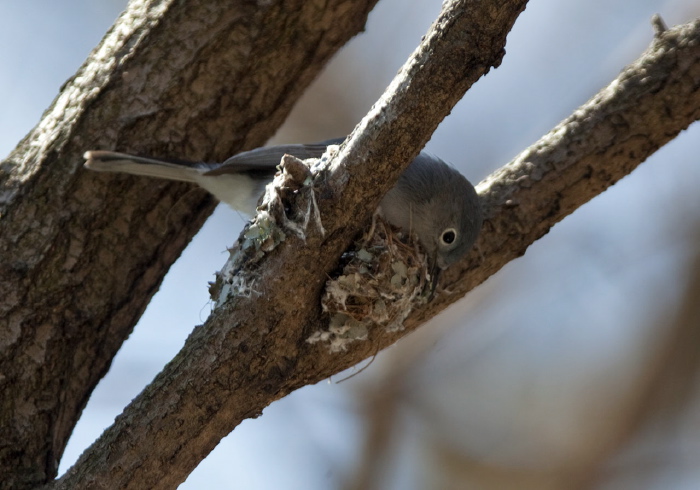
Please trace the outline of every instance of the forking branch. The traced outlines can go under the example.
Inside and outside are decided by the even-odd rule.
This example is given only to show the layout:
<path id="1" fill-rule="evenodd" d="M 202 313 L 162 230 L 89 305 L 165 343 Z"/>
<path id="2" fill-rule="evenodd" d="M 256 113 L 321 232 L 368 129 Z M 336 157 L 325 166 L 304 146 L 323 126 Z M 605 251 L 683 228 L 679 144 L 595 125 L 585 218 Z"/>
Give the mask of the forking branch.
<path id="1" fill-rule="evenodd" d="M 648 156 L 700 117 L 700 75 L 695 68 L 700 60 L 700 20 L 660 33 L 647 51 L 620 76 L 546 136 L 480 185 L 488 219 L 479 242 L 479 250 L 450 271 L 444 285 L 454 294 L 444 294 L 409 317 L 406 330 L 395 334 L 373 332 L 367 342 L 355 343 L 346 353 L 334 354 L 303 344 L 304 334 L 315 327 L 296 312 L 307 296 L 284 299 L 284 289 L 298 291 L 304 288 L 274 286 L 275 280 L 288 286 L 293 277 L 285 268 L 290 260 L 295 268 L 309 260 L 293 243 L 270 259 L 266 266 L 270 268 L 265 294 L 275 298 L 275 311 L 267 314 L 254 300 L 225 306 L 191 336 L 184 350 L 129 408 L 56 487 L 77 489 L 83 481 L 106 481 L 114 467 L 123 469 L 118 484 L 145 484 L 165 489 L 177 483 L 144 456 L 140 460 L 133 444 L 138 436 L 160 441 L 174 430 L 181 438 L 172 444 L 158 444 L 161 460 L 171 454 L 171 468 L 196 464 L 207 448 L 244 418 L 257 415 L 267 404 L 303 385 L 313 383 L 358 362 L 401 337 L 525 251 L 528 245 L 546 233 L 552 225 L 630 172 Z M 108 450 L 115 459 L 107 463 L 99 456 Z M 126 463 L 149 466 L 132 472 Z M 321 286 L 314 285 L 310 295 L 311 299 Z M 89 462 L 104 461 L 97 469 Z M 155 407 L 167 407 L 154 416 Z M 379 129 L 367 126 L 367 134 Z M 322 245 L 317 257 L 327 252 Z"/>
<path id="2" fill-rule="evenodd" d="M 305 340 L 320 318 L 319 297 L 325 278 L 360 227 L 369 218 L 383 192 L 391 186 L 403 167 L 415 156 L 435 128 L 470 85 L 502 59 L 506 37 L 519 13 L 525 8 L 525 0 L 505 2 L 445 2 L 442 14 L 385 95 L 345 145 L 332 167 L 327 187 L 318 193 L 318 203 L 326 236 L 306 236 L 306 241 L 292 237 L 266 257 L 258 272 L 258 283 L 264 286 L 263 296 L 239 297 L 217 309 L 204 326 L 195 329 L 182 351 L 64 476 L 52 485 L 58 488 L 80 488 L 85 485 L 151 488 L 174 488 L 241 420 L 259 414 L 266 405 L 320 376 L 326 377 L 354 359 L 362 359 L 362 351 L 350 350 L 341 357 L 330 355 L 325 348 L 307 344 Z M 150 441 L 147 448 L 134 442 L 146 439 Z M 168 402 L 160 398 L 167 392 Z M 319 372 L 312 368 L 318 362 Z"/>
<path id="3" fill-rule="evenodd" d="M 216 205 L 210 197 L 180 184 L 157 183 L 146 179 L 104 179 L 82 169 L 82 153 L 88 148 L 111 148 L 206 161 L 218 161 L 236 152 L 260 146 L 276 132 L 297 100 L 333 54 L 363 28 L 376 0 L 329 0 L 325 2 L 222 0 L 133 0 L 72 78 L 66 82 L 39 122 L 0 165 L 0 381 L 3 391 L 0 430 L 0 488 L 31 488 L 54 478 L 67 441 L 88 399 L 153 296 L 165 274 Z"/>
<path id="4" fill-rule="evenodd" d="M 181 32 L 171 19 L 168 29 L 156 29 L 161 11 L 150 13 L 142 19 L 155 27 L 125 41 L 121 47 L 117 46 L 113 54 L 104 46 L 94 54 L 103 57 L 105 72 L 86 71 L 69 84 L 60 104 L 53 108 L 37 131 L 28 137 L 26 144 L 10 157 L 10 164 L 19 163 L 15 168 L 31 170 L 25 181 L 17 177 L 22 174 L 12 169 L 10 185 L 4 188 L 0 205 L 2 212 L 0 240 L 9 241 L 11 249 L 2 247 L 4 261 L 0 261 L 3 280 L 8 287 L 0 295 L 0 306 L 14 308 L 13 298 L 22 298 L 21 307 L 35 313 L 28 317 L 33 321 L 22 323 L 17 319 L 17 311 L 3 318 L 9 323 L 2 335 L 19 331 L 18 338 L 25 344 L 13 344 L 15 340 L 2 337 L 3 357 L 2 381 L 5 395 L 12 394 L 23 402 L 29 400 L 15 414 L 31 414 L 31 432 L 26 419 L 18 418 L 3 419 L 3 444 L 25 448 L 22 464 L 33 463 L 34 451 L 27 442 L 33 434 L 35 439 L 48 442 L 48 448 L 43 454 L 44 468 L 31 467 L 37 474 L 44 469 L 49 478 L 55 470 L 55 459 L 59 457 L 79 411 L 91 388 L 109 364 L 110 356 L 96 360 L 105 352 L 115 352 L 160 280 L 151 280 L 154 269 L 161 270 L 178 255 L 181 248 L 211 206 L 201 199 L 185 201 L 171 216 L 176 233 L 150 233 L 149 226 L 162 223 L 158 210 L 172 210 L 176 187 L 149 187 L 149 198 L 144 187 L 133 181 L 108 188 L 110 196 L 121 195 L 130 198 L 116 206 L 102 206 L 98 214 L 94 209 L 97 194 L 104 191 L 93 176 L 86 176 L 77 170 L 80 154 L 88 147 L 94 147 L 96 142 L 133 142 L 133 150 L 168 152 L 198 158 L 219 159 L 228 155 L 232 148 L 260 144 L 270 132 L 269 128 L 281 119 L 294 97 L 286 98 L 281 108 L 273 113 L 269 124 L 255 127 L 246 137 L 239 127 L 235 130 L 220 118 L 215 117 L 207 123 L 194 122 L 185 114 L 179 114 L 167 100 L 176 100 L 177 87 L 168 76 L 148 77 L 148 68 L 128 64 L 145 52 L 145 65 L 163 73 L 173 73 L 163 69 L 162 60 L 172 60 L 150 50 L 150 59 L 138 39 L 152 41 L 160 35 L 171 33 L 177 38 Z M 482 189 L 484 201 L 492 212 L 480 245 L 483 258 L 476 254 L 459 267 L 452 269 L 445 284 L 454 295 L 439 295 L 435 303 L 415 312 L 407 324 L 410 329 L 436 312 L 448 302 L 457 299 L 470 288 L 493 273 L 509 259 L 523 253 L 526 247 L 561 217 L 623 175 L 678 132 L 697 118 L 697 73 L 691 69 L 697 65 L 697 23 L 662 34 L 659 46 L 667 46 L 669 50 L 652 50 L 644 57 L 645 63 L 632 68 L 628 74 L 633 83 L 618 84 L 617 90 L 608 91 L 611 98 L 603 97 L 605 109 L 597 113 L 594 102 L 589 111 L 573 118 L 538 147 L 517 160 L 515 164 L 489 180 L 492 190 Z M 253 367 L 260 368 L 263 361 L 257 357 L 243 355 L 262 340 L 258 337 L 281 336 L 274 352 L 279 356 L 267 358 L 267 375 L 260 380 L 261 394 L 251 389 L 252 402 L 237 409 L 217 402 L 216 388 L 230 389 L 232 380 L 221 369 L 208 379 L 193 378 L 190 385 L 183 385 L 183 390 L 192 390 L 195 395 L 202 395 L 203 404 L 191 412 L 193 424 L 179 432 L 179 417 L 171 417 L 167 420 L 172 423 L 163 434 L 174 439 L 175 445 L 155 446 L 149 438 L 147 457 L 164 462 L 151 473 L 133 474 L 119 457 L 125 456 L 118 451 L 132 447 L 137 458 L 145 455 L 137 452 L 148 432 L 133 431 L 134 408 L 142 407 L 145 398 L 150 398 L 152 408 L 182 406 L 177 391 L 160 394 L 152 390 L 139 399 L 136 404 L 119 419 L 120 428 L 128 427 L 118 440 L 119 432 L 112 431 L 102 440 L 108 444 L 92 450 L 92 462 L 100 463 L 92 467 L 79 463 L 77 469 L 88 473 L 73 474 L 73 483 L 82 477 L 81 486 L 116 486 L 119 479 L 133 477 L 130 481 L 133 486 L 169 486 L 182 479 L 216 441 L 238 421 L 237 417 L 253 416 L 271 401 L 303 383 L 310 383 L 344 363 L 354 363 L 365 354 L 360 348 L 329 360 L 322 351 L 311 358 L 324 362 L 341 360 L 319 373 L 310 368 L 306 374 L 294 374 L 307 366 L 302 362 L 308 359 L 308 351 L 283 350 L 283 341 L 289 340 L 288 333 L 272 322 L 258 327 L 250 338 L 252 342 L 236 342 L 236 338 L 228 336 L 222 351 L 215 349 L 210 352 L 223 354 L 223 360 L 241 366 L 253 358 Z M 246 37 L 227 23 L 226 11 L 221 15 L 211 15 L 185 17 L 187 29 L 193 29 L 200 19 L 214 19 L 214 25 L 205 25 L 210 40 L 221 32 L 231 33 L 231 38 L 244 43 Z M 32 336 L 36 336 L 36 344 L 45 357 L 46 376 L 42 373 L 24 373 L 20 383 L 14 378 L 8 363 L 20 364 L 28 352 L 37 352 L 37 346 L 32 344 Z M 574 155 L 597 155 L 582 161 L 590 163 L 590 167 L 584 167 L 580 181 L 569 179 L 570 186 L 557 186 L 557 173 L 550 168 L 555 162 L 559 162 L 555 169 L 562 168 L 564 173 L 580 167 L 570 164 L 566 154 L 570 149 Z M 193 100 L 205 88 L 216 92 L 217 86 L 202 83 L 201 78 L 184 76 L 185 82 L 198 88 L 188 92 L 186 102 L 180 109 L 191 109 Z M 35 246 L 42 254 L 20 253 L 29 249 L 28 236 L 45 237 L 56 228 L 57 246 Z M 613 161 L 625 163 L 629 169 L 621 171 L 617 165 L 610 165 L 610 180 L 594 172 L 602 168 L 594 163 L 598 161 L 606 162 L 605 156 L 614 155 Z M 126 276 L 117 276 L 111 263 L 103 260 L 113 249 L 122 263 L 127 263 L 132 271 Z M 21 215 L 13 222 L 13 198 L 22 193 L 26 196 L 21 205 L 34 212 Z M 133 90 L 143 86 L 147 79 L 150 93 L 161 90 L 166 99 L 149 100 Z M 270 114 L 261 108 L 259 95 L 251 106 L 250 121 L 259 121 Z M 371 346 L 373 352 L 398 338 L 398 333 L 395 337 L 383 335 L 361 345 Z M 334 19 L 331 37 L 341 31 L 341 21 L 354 18 L 345 9 L 349 3 L 344 0 L 342 14 Z M 265 16 L 265 24 L 278 34 L 283 32 L 274 21 L 273 13 L 258 5 L 259 15 Z M 5 437 L 9 419 L 14 426 L 26 431 L 24 440 Z M 610 152 L 600 151 L 588 137 L 597 134 L 605 136 Z M 220 418 L 214 424 L 207 424 L 210 413 L 223 407 L 223 418 L 230 417 L 232 421 L 228 426 Z M 52 303 L 53 298 L 67 299 L 68 293 L 77 306 L 62 310 Z M 212 53 L 212 46 L 200 47 L 195 33 L 189 40 L 195 51 L 204 55 Z M 201 449 L 193 451 L 176 445 L 193 434 L 194 446 L 201 442 Z M 294 85 L 275 68 L 276 80 L 286 92 Z M 111 304 L 104 313 L 88 308 L 89 301 L 101 301 Z M 13 380 L 16 386 L 23 384 L 29 388 L 25 399 L 9 390 Z M 119 248 L 121 232 L 132 241 L 128 256 Z M 406 148 L 418 145 L 412 137 L 407 137 L 401 127 L 395 133 L 406 138 L 402 142 Z M 116 43 L 126 34 L 122 27 L 111 32 L 109 39 Z M 94 257 L 101 259 L 91 264 L 92 275 L 85 275 L 80 267 Z M 39 200 L 19 186 L 25 185 L 40 189 Z M 241 47 L 240 53 L 231 52 L 227 44 L 223 50 L 229 59 L 247 51 Z M 190 362 L 183 353 L 170 365 L 182 365 Z M 49 164 L 50 170 L 44 174 L 35 171 L 40 162 Z M 176 49 L 170 49 L 176 61 L 189 63 Z M 200 328 L 191 343 L 211 347 L 203 343 Z M 118 114 L 106 132 L 106 115 L 114 115 L 116 110 Z M 224 74 L 226 86 L 235 85 L 233 74 Z M 31 412 L 35 398 L 41 401 L 40 413 Z M 17 294 L 18 286 L 30 285 L 29 294 Z M 64 130 L 64 126 L 78 126 L 82 120 L 83 131 Z M 114 230 L 113 241 L 98 239 L 109 234 L 104 230 Z M 322 58 L 330 55 L 299 49 L 306 56 L 311 52 Z M 429 102 L 432 91 L 428 86 L 422 95 Z M 53 210 L 40 215 L 44 201 Z M 303 71 L 303 79 L 308 81 L 314 70 Z M 76 87 L 84 89 L 87 99 L 81 99 Z M 140 8 L 149 2 L 132 2 L 132 7 Z M 181 460 L 168 459 L 167 454 L 176 454 L 185 461 Z M 84 84 L 90 75 L 95 75 L 94 84 Z M 185 46 L 179 38 L 170 48 Z M 212 387 L 211 393 L 199 383 L 205 381 Z M 105 94 L 98 100 L 90 99 L 90 94 Z M 554 194 L 546 189 L 549 185 L 561 190 Z M 207 9 L 216 9 L 216 2 L 207 2 Z M 225 91 L 221 91 L 228 100 L 238 100 Z M 205 146 L 211 141 L 218 141 L 215 149 Z M 139 262 L 131 254 L 141 252 L 143 256 Z M 626 102 L 631 107 L 614 107 L 619 102 Z M 95 191 L 79 183 L 88 180 Z M 488 17 L 481 17 L 473 23 L 488 22 Z M 259 60 L 255 67 L 265 67 L 265 60 Z M 147 131 L 149 119 L 153 123 L 154 131 Z M 52 386 L 60 386 L 61 392 L 49 391 Z M 624 134 L 618 141 L 615 136 L 618 129 Z M 572 151 L 572 139 L 577 140 L 576 151 Z M 158 9 L 165 8 L 167 2 L 158 2 Z M 313 65 L 306 57 L 303 61 L 306 67 Z M 232 132 L 234 136 L 222 137 L 222 132 Z M 286 28 L 291 24 L 286 17 L 282 25 Z M 73 341 L 79 338 L 86 341 L 78 345 Z M 631 132 L 624 132 L 625 126 L 633 126 Z M 646 79 L 651 80 L 651 85 L 643 88 Z M 108 71 L 114 75 L 114 79 L 107 80 Z M 57 259 L 47 253 L 58 251 Z M 5 174 L 0 174 L 0 182 L 5 183 Z M 268 87 L 264 94 L 276 93 Z M 200 113 L 208 107 L 196 106 Z M 123 107 L 131 107 L 131 111 L 121 112 Z M 215 115 L 225 114 L 226 106 Z M 311 22 L 304 22 L 304 26 L 316 26 Z M 642 143 L 637 151 L 632 144 Z M 612 131 L 604 125 L 609 123 L 613 125 Z M 209 134 L 209 138 L 200 138 L 200 134 Z M 657 97 L 659 104 L 649 103 Z M 15 471 L 12 465 L 9 469 L 5 474 Z M 68 361 L 56 362 L 62 356 Z M 49 406 L 49 400 L 55 400 L 55 405 Z M 148 215 L 140 207 L 149 208 Z M 197 2 L 188 2 L 188 6 L 194 6 Z M 267 53 L 264 49 L 253 54 Z M 647 76 L 647 69 L 655 76 Z M 159 199 L 158 206 L 150 206 Z M 666 81 L 673 89 L 667 90 Z M 131 69 L 121 71 L 125 65 Z M 83 105 L 74 106 L 76 100 Z M 169 480 L 163 476 L 173 474 Z M 229 349 L 234 351 L 226 358 Z M 323 17 L 327 24 L 330 17 Z M 472 270 L 465 276 L 464 270 Z M 370 137 L 366 143 L 373 144 Z M 9 167 L 3 164 L 2 171 Z M 97 331 L 102 337 L 95 337 Z M 52 351 L 59 351 L 57 357 Z M 110 284 L 113 275 L 116 279 Z"/>

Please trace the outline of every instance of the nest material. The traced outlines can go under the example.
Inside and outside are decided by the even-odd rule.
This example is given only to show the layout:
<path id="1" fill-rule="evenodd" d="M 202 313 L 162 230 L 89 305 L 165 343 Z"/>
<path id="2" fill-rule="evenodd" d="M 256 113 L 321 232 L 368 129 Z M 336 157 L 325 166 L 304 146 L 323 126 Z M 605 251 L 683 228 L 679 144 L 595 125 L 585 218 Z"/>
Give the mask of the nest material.
<path id="1" fill-rule="evenodd" d="M 371 229 L 344 256 L 339 274 L 327 281 L 321 304 L 329 319 L 328 329 L 315 332 L 306 340 L 311 343 L 324 342 L 332 352 L 345 350 L 350 342 L 366 339 L 371 328 L 379 324 L 387 333 L 403 329 L 403 322 L 415 306 L 426 302 L 432 293 L 427 256 L 420 248 L 417 241 L 375 216 Z M 325 234 L 317 208 L 312 183 L 313 169 L 332 156 L 339 147 L 331 146 L 321 158 L 302 161 L 289 155 L 284 156 L 272 186 L 269 185 L 255 218 L 247 227 L 238 243 L 230 251 L 231 256 L 210 289 L 210 294 L 218 307 L 231 296 L 249 296 L 255 293 L 256 274 L 241 275 L 243 267 L 249 268 L 286 238 L 286 233 L 291 232 L 305 240 L 308 226 L 312 221 L 321 234 Z M 301 198 L 302 206 L 287 206 L 287 200 Z M 300 208 L 301 212 L 289 213 Z"/>
<path id="2" fill-rule="evenodd" d="M 286 239 L 288 233 L 292 233 L 306 241 L 307 226 L 312 221 L 323 236 L 325 232 L 320 219 L 313 188 L 313 175 L 310 167 L 323 163 L 337 152 L 339 146 L 331 145 L 320 159 L 301 160 L 291 155 L 284 154 L 273 181 L 267 187 L 253 220 L 247 224 L 242 235 L 234 246 L 229 250 L 230 256 L 222 270 L 216 274 L 216 281 L 210 284 L 209 293 L 217 308 L 231 296 L 241 296 L 248 297 L 255 292 L 255 274 L 251 267 Z M 298 199 L 306 205 L 304 210 L 290 215 L 288 211 L 296 210 L 298 206 L 290 206 L 289 201 Z M 249 269 L 248 274 L 243 274 L 244 267 Z"/>
<path id="3" fill-rule="evenodd" d="M 403 329 L 403 322 L 414 306 L 424 303 L 430 295 L 430 278 L 427 258 L 415 241 L 377 217 L 372 227 L 343 258 L 342 272 L 337 276 L 328 280 L 322 300 L 322 308 L 330 317 L 328 330 L 314 332 L 307 341 L 311 343 L 321 342 L 326 343 L 332 352 L 344 351 L 350 342 L 367 339 L 370 328 L 376 325 L 382 326 L 384 331 L 391 332 Z"/>

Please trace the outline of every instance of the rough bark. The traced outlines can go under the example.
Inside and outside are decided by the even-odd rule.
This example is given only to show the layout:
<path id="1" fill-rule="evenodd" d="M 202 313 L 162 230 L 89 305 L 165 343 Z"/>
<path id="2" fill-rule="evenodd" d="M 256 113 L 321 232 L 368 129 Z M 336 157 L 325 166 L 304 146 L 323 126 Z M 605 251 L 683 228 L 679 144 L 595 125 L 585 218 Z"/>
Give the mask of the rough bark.
<path id="1" fill-rule="evenodd" d="M 657 34 L 650 46 L 636 61 L 623 69 L 619 76 L 534 144 L 477 186 L 487 213 L 487 219 L 477 246 L 479 252 L 447 271 L 444 285 L 452 292 L 449 297 L 441 297 L 413 319 L 417 325 L 444 308 L 443 302 L 450 303 L 461 297 L 498 270 L 509 261 L 524 254 L 529 245 L 546 234 L 553 225 L 630 173 L 658 149 L 670 141 L 700 117 L 700 18 Z"/>
<path id="2" fill-rule="evenodd" d="M 291 234 L 251 272 L 257 285 L 255 294 L 233 298 L 215 312 L 204 325 L 195 329 L 183 349 L 116 421 L 63 477 L 50 486 L 57 488 L 175 488 L 242 419 L 258 416 L 266 405 L 301 386 L 319 379 L 320 373 L 331 374 L 335 368 L 361 356 L 331 356 L 323 346 L 312 347 L 304 341 L 321 321 L 320 294 L 327 274 L 331 272 L 361 225 L 367 222 L 383 192 L 387 190 L 469 86 L 502 59 L 506 36 L 520 12 L 524 9 L 526 0 L 494 1 L 448 1 L 423 42 L 380 100 L 358 127 L 335 161 L 329 163 L 326 181 L 315 190 L 325 235 L 311 225 L 304 240 Z"/>
<path id="3" fill-rule="evenodd" d="M 328 180 L 319 191 L 319 207 L 327 235 L 309 233 L 305 242 L 292 236 L 265 257 L 255 271 L 259 294 L 235 297 L 213 313 L 204 326 L 197 327 L 180 353 L 54 487 L 59 488 L 173 488 L 219 440 L 245 418 L 257 416 L 271 402 L 304 385 L 318 381 L 351 366 L 387 346 L 441 310 L 517 256 L 558 221 L 632 171 L 652 153 L 700 117 L 700 20 L 661 34 L 637 62 L 631 65 L 610 85 L 530 148 L 479 186 L 488 218 L 476 251 L 449 272 L 442 285 L 449 288 L 430 303 L 412 312 L 402 332 L 388 333 L 379 328 L 370 332 L 368 340 L 355 342 L 343 353 L 331 353 L 322 345 L 304 342 L 312 331 L 324 328 L 324 321 L 317 302 L 326 273 L 335 265 L 335 259 L 353 234 L 348 215 L 360 221 L 370 212 L 355 203 L 354 191 L 375 184 L 386 190 L 398 171 L 384 164 L 388 157 L 410 157 L 414 153 L 396 148 L 403 142 L 388 141 L 383 131 L 415 131 L 415 140 L 424 141 L 424 131 L 432 130 L 434 114 L 416 118 L 422 107 L 409 101 L 412 96 L 427 97 L 434 90 L 444 94 L 456 89 L 451 77 L 435 77 L 433 70 L 455 69 L 460 63 L 444 63 L 436 51 L 417 51 L 404 73 L 412 83 L 394 82 L 388 91 L 394 94 L 381 100 L 330 167 Z M 425 42 L 449 42 L 458 31 L 457 24 L 436 22 Z M 494 31 L 507 9 L 474 12 Z M 463 77 L 468 78 L 498 61 L 501 49 L 494 49 L 481 68 L 470 67 Z M 459 2 L 451 2 L 443 14 L 460 19 Z M 511 22 L 523 4 L 513 7 Z M 364 171 L 369 161 L 372 175 Z M 138 443 L 148 439 L 147 449 Z M 433 83 L 423 85 L 424 76 Z"/>
<path id="4" fill-rule="evenodd" d="M 244 0 L 135 0 L 115 24 L 76 75 L 64 87 L 39 124 L 0 165 L 0 476 L 0 488 L 25 488 L 52 479 L 69 436 L 91 392 L 161 282 L 162 277 L 213 208 L 213 200 L 201 192 L 188 192 L 187 186 L 149 180 L 96 175 L 82 169 L 82 154 L 87 148 L 113 149 L 192 159 L 219 160 L 241 150 L 259 146 L 275 132 L 298 97 L 335 51 L 365 26 L 366 16 L 377 0 L 279 0 L 255 2 Z"/>

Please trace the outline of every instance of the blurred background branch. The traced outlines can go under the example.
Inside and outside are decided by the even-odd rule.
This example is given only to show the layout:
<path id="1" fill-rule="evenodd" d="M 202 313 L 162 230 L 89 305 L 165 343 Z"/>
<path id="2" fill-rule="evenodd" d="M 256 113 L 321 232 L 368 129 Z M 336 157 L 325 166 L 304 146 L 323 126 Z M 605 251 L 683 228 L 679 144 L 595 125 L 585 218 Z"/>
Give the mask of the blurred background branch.
<path id="1" fill-rule="evenodd" d="M 640 138 L 649 152 L 659 146 L 645 137 L 655 131 L 664 142 L 699 117 L 698 83 L 684 75 L 686 68 L 697 75 L 698 57 L 697 42 L 686 39 L 678 44 L 692 46 L 687 59 L 682 54 L 676 61 L 680 71 L 665 81 L 659 81 L 674 71 L 664 62 L 653 64 L 648 58 L 667 50 L 662 41 L 625 70 L 615 81 L 541 140 L 515 159 L 514 169 L 504 168 L 486 180 L 497 185 L 524 180 L 525 193 L 534 192 L 540 199 L 525 205 L 528 216 L 499 216 L 499 239 L 510 237 L 509 247 L 516 246 L 512 241 L 529 234 L 531 227 L 521 225 L 531 221 L 534 207 L 551 204 L 555 212 L 545 212 L 541 222 L 545 230 L 549 227 L 548 217 L 567 210 L 555 197 L 576 195 L 575 185 L 563 185 L 570 194 L 564 194 L 551 185 L 544 191 L 553 193 L 552 199 L 543 199 L 537 187 L 550 168 L 558 174 L 584 161 L 586 185 L 599 189 L 601 184 L 595 182 L 595 174 L 602 172 L 604 181 L 614 183 L 632 167 L 623 160 L 632 154 L 639 158 L 645 150 L 620 150 L 611 141 L 637 145 Z M 492 465 L 466 457 L 440 441 L 432 450 L 441 472 L 426 488 L 583 488 L 601 485 L 616 454 L 621 451 L 651 423 L 664 425 L 663 435 L 686 406 L 694 392 L 698 372 L 700 321 L 698 277 L 692 277 L 679 312 L 670 325 L 646 327 L 658 331 L 660 337 L 647 354 L 648 358 L 642 369 L 647 371 L 631 381 L 624 395 L 618 394 L 616 409 L 603 424 L 607 428 L 589 435 L 588 448 L 569 464 L 546 467 Z M 424 424 L 436 423 L 436 414 L 416 406 L 404 386 L 413 384 L 411 366 L 424 362 L 423 355 L 417 355 L 416 342 L 400 345 L 387 362 L 388 366 L 372 390 L 362 396 L 367 399 L 368 423 L 364 458 L 354 476 L 352 488 L 384 488 L 387 463 L 400 452 L 396 435 L 402 431 L 401 407 L 416 408 Z M 659 93 L 681 95 L 672 79 L 686 86 L 690 96 L 680 95 L 676 108 L 687 111 L 687 117 L 674 120 L 672 125 L 684 120 L 673 132 L 660 129 L 658 114 L 678 115 L 676 109 L 660 109 L 670 98 Z M 516 194 L 511 187 L 503 198 L 493 191 L 493 184 L 482 183 L 480 187 L 488 202 L 503 202 Z M 611 121 L 616 128 L 624 120 L 633 120 L 630 133 L 616 132 L 605 125 Z M 650 111 L 641 100 L 651 100 L 658 95 L 661 102 L 659 108 Z M 643 90 L 621 94 L 616 101 L 614 91 L 636 86 Z M 429 333 L 420 345 L 428 351 L 435 338 Z M 687 269 L 697 276 L 700 266 L 696 257 Z M 696 38 L 700 24 L 697 20 L 686 27 L 697 31 L 691 37 Z M 526 162 L 527 170 L 517 176 L 517 163 Z M 632 488 L 639 488 L 647 476 L 642 473 Z M 605 99 L 612 112 L 595 106 Z M 514 198 L 516 208 L 528 200 Z M 528 182 L 526 176 L 537 175 L 536 183 Z M 643 124 L 637 114 L 650 115 Z M 514 227 L 523 234 L 503 232 Z M 552 156 L 567 163 L 550 163 Z M 563 151 L 573 141 L 575 150 Z M 588 145 L 600 145 L 601 150 L 592 150 Z M 509 172 L 516 173 L 512 178 L 503 178 Z M 616 169 L 615 161 L 623 165 Z"/>

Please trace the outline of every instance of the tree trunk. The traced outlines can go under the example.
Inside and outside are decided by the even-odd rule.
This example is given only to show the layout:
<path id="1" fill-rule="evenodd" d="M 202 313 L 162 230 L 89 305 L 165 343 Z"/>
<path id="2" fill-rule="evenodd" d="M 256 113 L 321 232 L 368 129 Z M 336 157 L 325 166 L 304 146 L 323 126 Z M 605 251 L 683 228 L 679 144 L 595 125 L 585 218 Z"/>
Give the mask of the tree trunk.
<path id="1" fill-rule="evenodd" d="M 327 61 L 350 38 L 362 29 L 375 0 L 331 0 L 319 3 L 302 0 L 251 2 L 242 0 L 133 1 L 54 102 L 40 122 L 0 166 L 0 336 L 0 488 L 28 488 L 53 478 L 68 438 L 94 386 L 107 371 L 113 357 L 131 331 L 167 271 L 213 209 L 215 202 L 203 192 L 189 192 L 186 185 L 93 174 L 82 169 L 82 153 L 88 149 L 113 149 L 198 160 L 220 160 L 236 152 L 260 146 L 275 132 L 293 105 Z"/>

